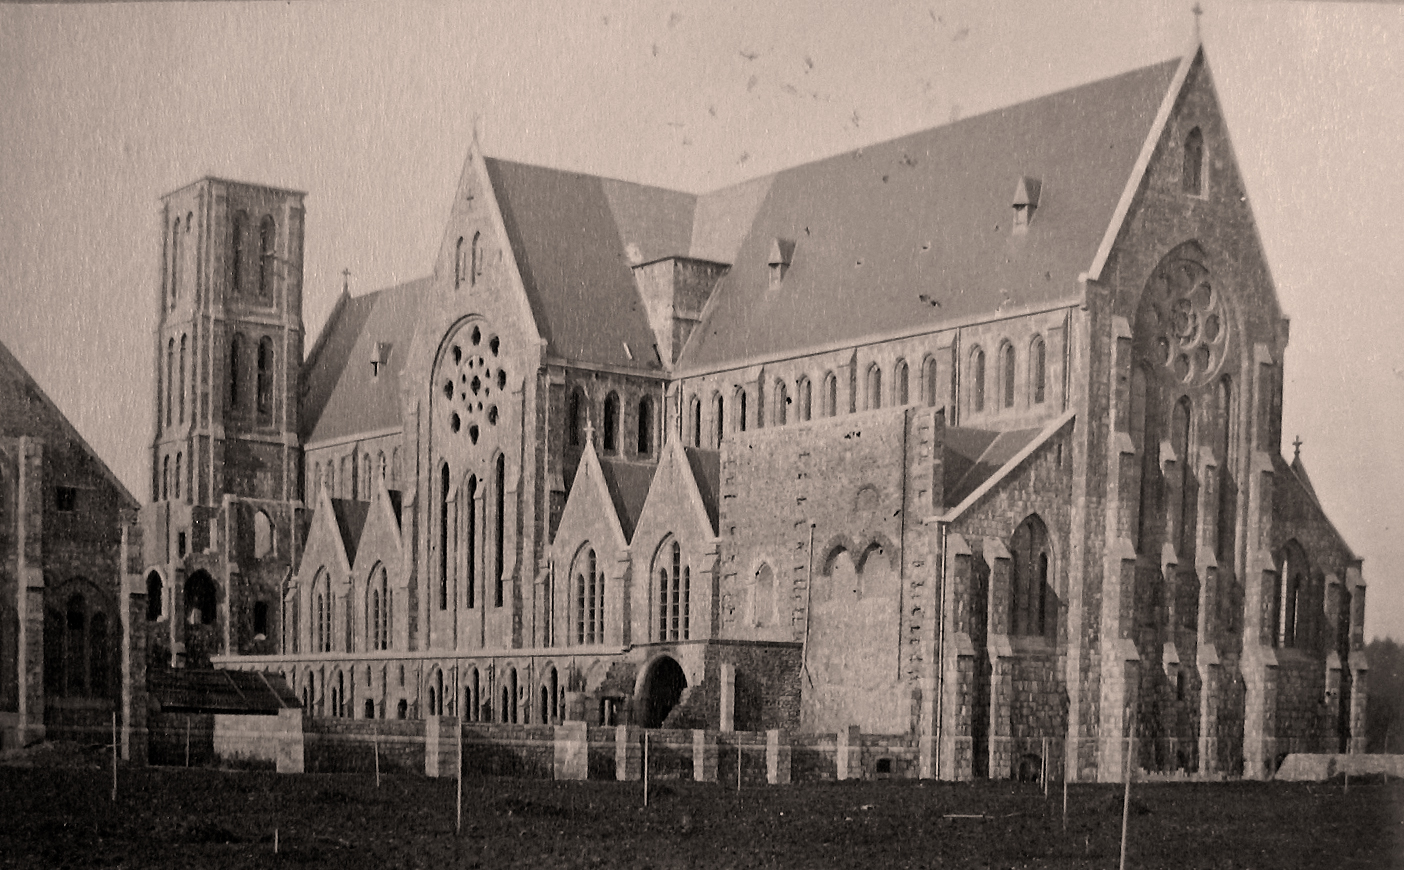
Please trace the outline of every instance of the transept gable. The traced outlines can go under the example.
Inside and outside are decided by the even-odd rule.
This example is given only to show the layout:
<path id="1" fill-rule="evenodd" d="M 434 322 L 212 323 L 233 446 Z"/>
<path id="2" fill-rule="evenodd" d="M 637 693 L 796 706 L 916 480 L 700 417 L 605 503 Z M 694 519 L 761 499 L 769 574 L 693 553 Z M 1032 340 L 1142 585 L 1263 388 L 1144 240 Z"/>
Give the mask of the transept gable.
<path id="1" fill-rule="evenodd" d="M 384 563 L 391 567 L 392 576 L 397 575 L 402 554 L 401 527 L 394 496 L 398 494 L 388 490 L 382 480 L 377 483 L 367 510 L 359 544 L 352 567 L 354 573 L 361 581 L 376 563 Z"/>
<path id="2" fill-rule="evenodd" d="M 350 577 L 353 563 L 352 555 L 348 553 L 342 524 L 338 519 L 335 503 L 341 500 L 332 499 L 324 488 L 318 493 L 298 571 L 299 581 L 310 582 L 322 568 L 342 580 Z M 355 531 L 359 539 L 359 527 Z"/>
<path id="3" fill-rule="evenodd" d="M 713 539 L 717 535 L 715 516 L 708 508 L 687 451 L 678 439 L 672 439 L 664 447 L 646 499 L 643 505 L 633 539 L 635 543 L 647 544 L 670 533 Z"/>
<path id="4" fill-rule="evenodd" d="M 558 524 L 553 545 L 560 556 L 568 558 L 582 541 L 592 541 L 597 549 L 623 553 L 628 549 L 629 541 L 617 512 L 604 471 L 592 443 L 587 443 Z"/>

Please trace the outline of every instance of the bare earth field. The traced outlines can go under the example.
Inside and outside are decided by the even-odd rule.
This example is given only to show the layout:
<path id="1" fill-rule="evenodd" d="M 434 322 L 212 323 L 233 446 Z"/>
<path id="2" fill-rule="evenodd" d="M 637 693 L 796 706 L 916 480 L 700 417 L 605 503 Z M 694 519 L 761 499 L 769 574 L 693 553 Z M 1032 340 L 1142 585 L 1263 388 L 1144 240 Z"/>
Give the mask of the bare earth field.
<path id="1" fill-rule="evenodd" d="M 655 782 L 645 809 L 640 783 L 563 783 L 497 778 L 464 780 L 463 832 L 454 835 L 455 784 L 411 775 L 386 776 L 378 790 L 372 777 L 356 774 L 281 776 L 271 773 L 121 766 L 117 803 L 110 801 L 111 771 L 97 752 L 41 752 L 0 760 L 0 866 L 31 868 L 426 868 L 489 867 L 578 868 L 770 867 L 1115 868 L 1118 859 L 1122 792 L 1118 785 L 1072 785 L 1065 831 L 1060 790 L 1046 799 L 1035 784 L 883 781 L 810 784 L 778 787 Z M 1130 868 L 1403 868 L 1404 783 L 1338 780 L 1330 783 L 1135 784 L 1131 795 Z"/>

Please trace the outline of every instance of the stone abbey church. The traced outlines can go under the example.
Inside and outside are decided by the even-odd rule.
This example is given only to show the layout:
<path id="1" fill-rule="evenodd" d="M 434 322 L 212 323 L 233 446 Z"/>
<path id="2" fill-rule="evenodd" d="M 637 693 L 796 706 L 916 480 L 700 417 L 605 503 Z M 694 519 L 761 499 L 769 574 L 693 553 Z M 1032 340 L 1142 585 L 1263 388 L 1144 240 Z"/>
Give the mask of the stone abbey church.
<path id="1" fill-rule="evenodd" d="M 1044 752 L 1073 779 L 1120 779 L 1129 734 L 1144 770 L 1263 777 L 1285 752 L 1359 749 L 1364 707 L 1362 566 L 1322 511 L 1300 459 L 1281 458 L 1282 379 L 1288 335 L 1202 49 L 1186 57 L 699 195 L 494 159 L 470 147 L 435 261 L 424 278 L 340 301 L 308 350 L 302 324 L 303 193 L 206 178 L 166 196 L 151 499 L 140 513 L 151 662 L 281 672 L 312 716 L 599 724 L 893 735 L 915 748 L 915 777 L 1007 777 Z"/>

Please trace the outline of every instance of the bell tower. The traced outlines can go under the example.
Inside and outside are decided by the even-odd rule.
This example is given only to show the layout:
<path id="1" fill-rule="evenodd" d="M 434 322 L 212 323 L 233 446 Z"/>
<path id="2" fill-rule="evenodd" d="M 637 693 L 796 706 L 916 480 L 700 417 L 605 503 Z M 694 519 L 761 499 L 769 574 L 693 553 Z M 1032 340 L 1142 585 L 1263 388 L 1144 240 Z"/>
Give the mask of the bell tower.
<path id="1" fill-rule="evenodd" d="M 146 541 L 148 572 L 163 572 L 163 611 L 171 621 L 170 642 L 178 664 L 182 647 L 190 647 L 190 661 L 212 654 L 223 652 L 271 652 L 278 595 L 274 589 L 262 590 L 244 606 L 238 585 L 291 563 L 296 506 L 300 505 L 299 381 L 304 339 L 302 316 L 303 193 L 206 177 L 164 196 L 160 306 L 156 334 L 155 423 L 151 454 L 151 500 Z"/>

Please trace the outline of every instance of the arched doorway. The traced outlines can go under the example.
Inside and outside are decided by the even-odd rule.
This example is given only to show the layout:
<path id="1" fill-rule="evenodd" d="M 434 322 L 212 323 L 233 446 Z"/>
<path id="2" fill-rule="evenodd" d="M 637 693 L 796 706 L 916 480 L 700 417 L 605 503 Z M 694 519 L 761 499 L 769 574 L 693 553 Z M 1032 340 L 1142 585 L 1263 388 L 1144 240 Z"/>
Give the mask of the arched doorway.
<path id="1" fill-rule="evenodd" d="M 642 726 L 648 728 L 660 728 L 679 701 L 683 691 L 687 686 L 686 676 L 677 661 L 668 656 L 661 656 L 649 666 L 641 685 L 637 707 L 640 712 Z"/>

